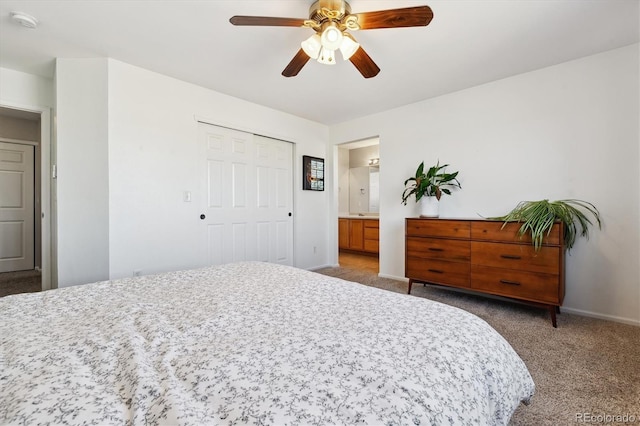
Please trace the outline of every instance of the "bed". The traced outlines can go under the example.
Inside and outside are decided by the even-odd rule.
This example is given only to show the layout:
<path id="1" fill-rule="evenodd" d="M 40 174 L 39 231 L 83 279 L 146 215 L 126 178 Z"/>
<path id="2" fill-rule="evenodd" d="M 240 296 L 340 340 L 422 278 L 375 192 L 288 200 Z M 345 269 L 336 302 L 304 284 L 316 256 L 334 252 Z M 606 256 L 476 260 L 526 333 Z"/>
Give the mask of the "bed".
<path id="1" fill-rule="evenodd" d="M 533 397 L 534 384 L 525 365 L 509 344 L 483 320 L 462 310 L 418 297 L 398 294 L 286 266 L 257 262 L 242 262 L 207 268 L 116 280 L 37 293 L 0 298 L 0 424 L 68 424 L 293 425 L 338 425 L 343 424 L 384 425 L 506 425 L 517 406 Z"/>

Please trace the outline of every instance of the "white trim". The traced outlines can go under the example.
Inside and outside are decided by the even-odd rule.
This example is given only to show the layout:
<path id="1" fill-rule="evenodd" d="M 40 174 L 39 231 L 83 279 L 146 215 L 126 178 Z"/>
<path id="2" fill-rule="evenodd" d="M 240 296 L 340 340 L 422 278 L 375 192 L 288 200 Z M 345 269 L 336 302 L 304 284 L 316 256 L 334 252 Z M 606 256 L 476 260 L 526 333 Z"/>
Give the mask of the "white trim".
<path id="1" fill-rule="evenodd" d="M 640 326 L 640 320 L 615 316 L 611 315 L 601 314 L 589 311 L 571 308 L 570 307 L 560 306 L 561 314 L 565 313 L 604 320 L 636 326 Z M 507 301 L 527 305 L 527 302 L 522 300 L 496 295 L 479 293 L 471 289 L 434 285 L 427 283 L 425 284 L 436 288 L 448 289 L 454 291 L 467 294 L 475 295 L 495 300 Z M 389 276 L 385 276 L 388 278 L 399 279 Z"/>
<path id="2" fill-rule="evenodd" d="M 383 278 L 390 279 L 403 282 L 408 283 L 409 279 L 405 277 L 400 277 L 392 275 L 380 273 L 379 272 L 378 277 Z"/>
<path id="3" fill-rule="evenodd" d="M 330 268 L 339 267 L 339 265 L 335 264 L 336 265 L 326 264 L 325 265 L 317 266 L 312 267 L 307 269 L 309 271 L 315 271 L 326 268 Z"/>
<path id="4" fill-rule="evenodd" d="M 40 202 L 42 215 L 41 222 L 41 259 L 42 281 L 42 290 L 47 290 L 56 287 L 56 282 L 54 274 L 54 266 L 52 260 L 54 258 L 55 248 L 52 244 L 52 216 L 51 187 L 52 183 L 51 178 L 51 154 L 52 150 L 51 111 L 50 107 L 40 106 L 26 105 L 0 99 L 0 107 L 4 107 L 8 108 L 32 112 L 40 114 L 40 125 L 41 139 L 39 144 L 41 157 Z M 18 141 L 15 143 L 25 143 L 25 141 Z"/>
<path id="5" fill-rule="evenodd" d="M 635 319 L 597 313 L 589 311 L 571 308 L 562 306 L 560 311 L 581 316 L 588 317 L 620 323 L 626 324 L 634 326 L 640 326 L 640 319 Z"/>
<path id="6" fill-rule="evenodd" d="M 258 130 L 255 128 L 235 123 L 224 122 L 224 121 L 210 119 L 196 114 L 194 116 L 194 120 L 201 123 L 208 124 L 229 129 L 234 130 L 250 133 L 256 135 L 279 140 L 297 145 L 298 141 L 292 140 L 290 136 Z"/>
<path id="7" fill-rule="evenodd" d="M 0 142 L 11 143 L 24 145 L 37 146 L 39 145 L 39 142 L 19 139 L 5 138 L 0 136 Z"/>

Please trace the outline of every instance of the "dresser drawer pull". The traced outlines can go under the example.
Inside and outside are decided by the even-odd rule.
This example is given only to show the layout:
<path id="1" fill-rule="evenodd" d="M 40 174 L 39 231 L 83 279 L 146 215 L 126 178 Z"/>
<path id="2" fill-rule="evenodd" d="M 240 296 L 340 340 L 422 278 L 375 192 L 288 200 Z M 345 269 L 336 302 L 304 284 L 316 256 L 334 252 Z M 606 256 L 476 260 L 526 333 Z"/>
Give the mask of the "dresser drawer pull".
<path id="1" fill-rule="evenodd" d="M 437 248 L 431 247 L 427 249 L 430 251 L 441 252 L 445 250 L 441 248 Z"/>
<path id="2" fill-rule="evenodd" d="M 521 256 L 513 255 L 503 255 L 505 254 L 501 255 L 502 258 L 507 259 L 517 260 L 521 259 Z"/>
<path id="3" fill-rule="evenodd" d="M 504 284 L 512 285 L 517 286 L 521 285 L 520 283 L 515 281 L 503 280 L 501 278 L 500 282 Z"/>
<path id="4" fill-rule="evenodd" d="M 428 269 L 429 272 L 437 273 L 440 274 L 445 273 L 443 271 L 434 269 Z"/>

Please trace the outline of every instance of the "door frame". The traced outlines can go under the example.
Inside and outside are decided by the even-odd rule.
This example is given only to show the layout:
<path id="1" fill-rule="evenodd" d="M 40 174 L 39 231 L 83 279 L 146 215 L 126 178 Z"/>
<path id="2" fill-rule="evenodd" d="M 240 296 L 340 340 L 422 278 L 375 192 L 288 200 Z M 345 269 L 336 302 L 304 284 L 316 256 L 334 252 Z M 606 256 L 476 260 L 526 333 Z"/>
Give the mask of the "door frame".
<path id="1" fill-rule="evenodd" d="M 48 107 L 24 105 L 0 100 L 0 107 L 40 114 L 40 164 L 35 165 L 40 168 L 40 185 L 41 229 L 40 234 L 42 291 L 57 288 L 57 275 L 55 261 L 54 231 L 52 227 L 55 211 L 52 195 L 53 183 L 51 171 L 52 158 L 51 129 L 51 109 Z M 26 141 L 18 141 L 5 138 L 5 141 L 13 143 L 29 143 Z"/>
<path id="2" fill-rule="evenodd" d="M 346 141 L 340 141 L 332 142 L 331 150 L 333 169 L 332 173 L 333 185 L 333 196 L 330 198 L 333 204 L 330 216 L 330 221 L 334 224 L 330 227 L 332 238 L 329 242 L 330 247 L 329 258 L 334 266 L 339 266 L 339 233 L 338 220 L 341 212 L 339 210 L 339 172 L 338 168 L 339 162 L 338 160 L 339 154 L 338 150 L 346 145 L 356 145 L 360 142 L 376 139 L 380 147 L 382 138 L 379 134 Z M 383 255 L 382 245 L 380 243 L 379 258 L 379 269 L 378 276 L 380 276 L 381 262 Z M 382 229 L 382 212 L 379 211 L 380 229 Z"/>

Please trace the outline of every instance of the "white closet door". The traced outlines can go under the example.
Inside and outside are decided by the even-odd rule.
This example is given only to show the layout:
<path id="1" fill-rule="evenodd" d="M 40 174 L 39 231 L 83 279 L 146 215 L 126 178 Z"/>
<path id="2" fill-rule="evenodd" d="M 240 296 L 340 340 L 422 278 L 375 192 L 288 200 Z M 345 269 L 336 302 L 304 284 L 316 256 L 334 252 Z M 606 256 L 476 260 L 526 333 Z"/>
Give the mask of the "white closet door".
<path id="1" fill-rule="evenodd" d="M 256 260 L 289 265 L 293 265 L 293 219 L 292 144 L 247 133 L 202 123 L 199 123 L 200 143 L 202 150 L 202 201 L 201 219 L 203 230 L 202 251 L 206 256 L 205 264 L 213 265 L 246 260 Z"/>
<path id="2" fill-rule="evenodd" d="M 27 270 L 34 268 L 34 146 L 0 142 L 0 272 Z"/>

